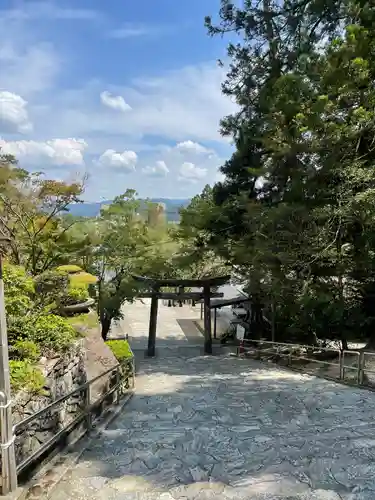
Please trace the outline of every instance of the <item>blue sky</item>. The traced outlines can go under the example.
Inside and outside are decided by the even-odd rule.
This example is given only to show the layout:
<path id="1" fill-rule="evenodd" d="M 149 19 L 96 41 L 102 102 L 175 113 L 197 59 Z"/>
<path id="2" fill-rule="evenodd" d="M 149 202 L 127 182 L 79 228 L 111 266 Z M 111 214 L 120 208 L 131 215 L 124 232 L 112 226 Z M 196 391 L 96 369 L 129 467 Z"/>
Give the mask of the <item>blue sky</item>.
<path id="1" fill-rule="evenodd" d="M 219 119 L 235 110 L 234 104 L 221 94 L 220 86 L 225 71 L 217 66 L 217 59 L 225 57 L 226 39 L 208 37 L 204 24 L 205 15 L 217 15 L 221 0 L 191 0 L 185 2 L 172 0 L 63 0 L 34 2 L 29 0 L 0 0 L 0 138 L 3 151 L 15 154 L 21 165 L 30 170 L 44 171 L 50 176 L 68 181 L 87 174 L 85 198 L 89 200 L 109 199 L 129 188 L 137 189 L 139 196 L 180 198 L 195 195 L 207 183 L 213 184 L 219 177 L 218 168 L 231 154 L 231 145 L 219 135 Z"/>

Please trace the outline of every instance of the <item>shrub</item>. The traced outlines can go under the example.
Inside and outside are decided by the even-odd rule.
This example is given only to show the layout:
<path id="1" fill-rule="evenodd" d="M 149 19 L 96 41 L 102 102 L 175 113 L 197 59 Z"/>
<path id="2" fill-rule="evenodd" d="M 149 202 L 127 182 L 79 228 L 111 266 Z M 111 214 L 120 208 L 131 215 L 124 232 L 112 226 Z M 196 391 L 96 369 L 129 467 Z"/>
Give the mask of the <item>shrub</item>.
<path id="1" fill-rule="evenodd" d="M 38 316 L 35 321 L 33 331 L 31 335 L 31 340 L 32 340 L 43 347 L 57 352 L 64 351 L 69 348 L 69 347 L 76 338 L 76 331 L 65 318 L 54 315 L 48 315 L 44 316 Z"/>
<path id="2" fill-rule="evenodd" d="M 39 345 L 42 350 L 50 350 L 56 352 L 61 352 L 67 350 L 77 336 L 75 330 L 65 318 L 51 314 L 49 315 L 38 315 L 35 314 L 16 318 L 10 318 L 8 332 L 10 344 L 15 344 L 18 340 L 31 341 Z"/>
<path id="3" fill-rule="evenodd" d="M 32 363 L 36 362 L 40 359 L 41 355 L 41 351 L 39 347 L 35 342 L 27 340 L 23 341 L 19 339 L 12 347 L 12 357 L 16 357 L 21 360 L 27 360 Z"/>
<path id="4" fill-rule="evenodd" d="M 8 316 L 7 321 L 7 327 L 8 341 L 10 345 L 14 345 L 18 341 L 22 341 L 31 340 L 33 330 L 33 326 L 35 319 L 33 315 L 28 315 L 24 316 Z"/>
<path id="5" fill-rule="evenodd" d="M 4 263 L 3 270 L 3 274 L 5 293 L 5 306 L 7 315 L 24 315 L 31 309 L 33 304 L 32 299 L 34 292 L 34 284 L 32 278 L 28 276 L 24 268 L 6 263 Z"/>
<path id="6" fill-rule="evenodd" d="M 113 353 L 119 362 L 123 361 L 125 359 L 133 357 L 133 353 L 127 340 L 109 340 L 105 342 L 110 348 Z"/>
<path id="7" fill-rule="evenodd" d="M 82 270 L 82 268 L 76 265 L 70 264 L 66 264 L 68 265 L 62 265 L 56 268 L 56 271 L 61 272 L 68 273 L 68 274 L 81 272 Z"/>
<path id="8" fill-rule="evenodd" d="M 37 296 L 36 300 L 39 306 L 51 309 L 56 308 L 66 294 L 69 282 L 69 278 L 66 272 L 53 270 L 51 271 L 47 271 L 35 277 L 35 289 Z"/>
<path id="9" fill-rule="evenodd" d="M 18 361 L 10 360 L 10 379 L 12 388 L 15 392 L 21 389 L 25 390 L 32 393 L 39 393 L 43 392 L 43 388 L 45 384 L 45 379 L 40 369 L 34 366 L 28 361 Z"/>
<path id="10" fill-rule="evenodd" d="M 68 290 L 64 297 L 61 300 L 61 304 L 64 305 L 71 305 L 81 303 L 86 301 L 89 297 L 89 293 L 87 287 L 88 286 L 71 286 Z"/>
<path id="11" fill-rule="evenodd" d="M 68 293 L 71 298 L 76 300 L 80 302 L 86 301 L 89 297 L 89 293 L 87 287 L 81 286 L 73 286 L 69 288 L 69 292 Z"/>
<path id="12" fill-rule="evenodd" d="M 95 276 L 89 273 L 83 272 L 78 272 L 80 273 L 72 274 L 70 276 L 70 282 L 72 286 L 89 285 L 96 284 L 98 280 L 99 279 Z"/>

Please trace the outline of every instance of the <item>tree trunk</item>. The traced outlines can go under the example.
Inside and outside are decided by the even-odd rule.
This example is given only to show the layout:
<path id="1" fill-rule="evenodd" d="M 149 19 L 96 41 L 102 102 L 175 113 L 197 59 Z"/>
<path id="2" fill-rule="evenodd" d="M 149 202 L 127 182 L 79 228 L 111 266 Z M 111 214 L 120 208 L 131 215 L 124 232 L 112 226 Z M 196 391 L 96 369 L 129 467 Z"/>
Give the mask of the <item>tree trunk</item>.
<path id="1" fill-rule="evenodd" d="M 104 341 L 108 340 L 107 339 L 108 334 L 110 330 L 112 318 L 104 313 L 100 315 L 101 327 L 101 334 Z"/>
<path id="2" fill-rule="evenodd" d="M 307 332 L 306 341 L 308 345 L 317 346 L 318 344 L 318 339 L 316 333 L 310 330 Z"/>
<path id="3" fill-rule="evenodd" d="M 250 330 L 249 334 L 251 338 L 260 339 L 262 336 L 263 330 L 263 323 L 262 306 L 259 301 L 257 297 L 254 297 L 251 304 L 251 309 Z"/>
<path id="4" fill-rule="evenodd" d="M 275 342 L 276 336 L 276 314 L 275 299 L 276 298 L 272 297 L 271 308 L 271 338 L 272 342 Z"/>
<path id="5" fill-rule="evenodd" d="M 341 342 L 342 348 L 342 350 L 348 350 L 348 343 L 346 337 L 345 339 L 345 334 L 342 334 Z"/>
<path id="6" fill-rule="evenodd" d="M 342 350 L 348 350 L 348 344 L 345 329 L 345 325 L 343 320 L 345 316 L 344 313 L 345 304 L 344 293 L 344 286 L 345 286 L 343 278 L 343 268 L 342 249 L 341 228 L 339 228 L 337 240 L 337 248 L 336 246 L 338 257 L 338 277 L 339 299 L 340 309 L 341 313 L 340 330 L 339 335 L 341 342 Z"/>
<path id="7" fill-rule="evenodd" d="M 363 350 L 366 351 L 375 351 L 375 334 L 372 334 L 368 340 L 366 344 L 366 345 Z"/>

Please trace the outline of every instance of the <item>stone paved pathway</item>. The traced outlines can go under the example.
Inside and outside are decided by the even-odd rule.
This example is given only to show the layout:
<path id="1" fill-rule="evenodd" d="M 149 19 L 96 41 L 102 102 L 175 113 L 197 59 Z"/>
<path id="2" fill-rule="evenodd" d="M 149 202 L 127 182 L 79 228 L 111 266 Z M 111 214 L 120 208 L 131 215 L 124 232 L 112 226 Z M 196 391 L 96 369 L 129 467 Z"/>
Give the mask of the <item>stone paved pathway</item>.
<path id="1" fill-rule="evenodd" d="M 53 500 L 82 499 L 101 500 L 206 500 L 210 499 L 287 500 L 375 500 L 375 394 L 288 371 L 277 367 L 229 357 L 198 357 L 194 349 L 164 349 L 165 357 L 142 362 L 139 368 L 136 394 L 120 416 L 91 447 L 51 494 Z"/>
<path id="2" fill-rule="evenodd" d="M 158 310 L 157 333 L 157 349 L 161 350 L 166 347 L 171 347 L 193 345 L 201 345 L 203 342 L 203 336 L 194 324 L 194 320 L 198 320 L 200 316 L 200 311 L 199 307 L 192 308 L 187 305 L 180 307 L 167 307 L 160 299 Z M 148 338 L 150 310 L 151 299 L 136 300 L 133 304 L 125 303 L 122 308 L 123 315 L 123 319 L 116 323 L 112 329 L 111 334 L 111 338 L 122 337 L 127 333 L 133 350 L 145 350 L 147 346 Z"/>

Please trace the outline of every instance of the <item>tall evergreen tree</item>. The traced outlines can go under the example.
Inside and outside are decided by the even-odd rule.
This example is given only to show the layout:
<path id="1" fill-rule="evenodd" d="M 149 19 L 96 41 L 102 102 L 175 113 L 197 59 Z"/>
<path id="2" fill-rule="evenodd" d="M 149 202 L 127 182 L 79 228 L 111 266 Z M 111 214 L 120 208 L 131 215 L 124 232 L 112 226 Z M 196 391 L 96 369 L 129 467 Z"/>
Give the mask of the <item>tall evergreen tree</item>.
<path id="1" fill-rule="evenodd" d="M 346 336 L 351 327 L 350 320 L 370 322 L 363 315 L 372 303 L 369 297 L 374 287 L 374 196 L 375 178 L 373 173 L 374 99 L 374 37 L 370 28 L 374 20 L 374 9 L 370 2 L 353 0 L 333 1 L 246 1 L 243 8 L 237 8 L 229 0 L 222 0 L 218 25 L 207 17 L 206 24 L 211 35 L 235 34 L 239 41 L 228 45 L 230 66 L 222 91 L 238 102 L 238 112 L 222 120 L 222 133 L 233 138 L 237 150 L 221 169 L 227 180 L 214 186 L 213 199 L 220 212 L 213 208 L 211 218 L 206 218 L 206 225 L 211 235 L 209 242 L 248 278 L 253 299 L 254 311 L 258 311 L 265 297 L 280 321 L 300 332 L 311 333 L 311 338 L 328 330 L 328 335 L 341 338 L 346 348 Z"/>

